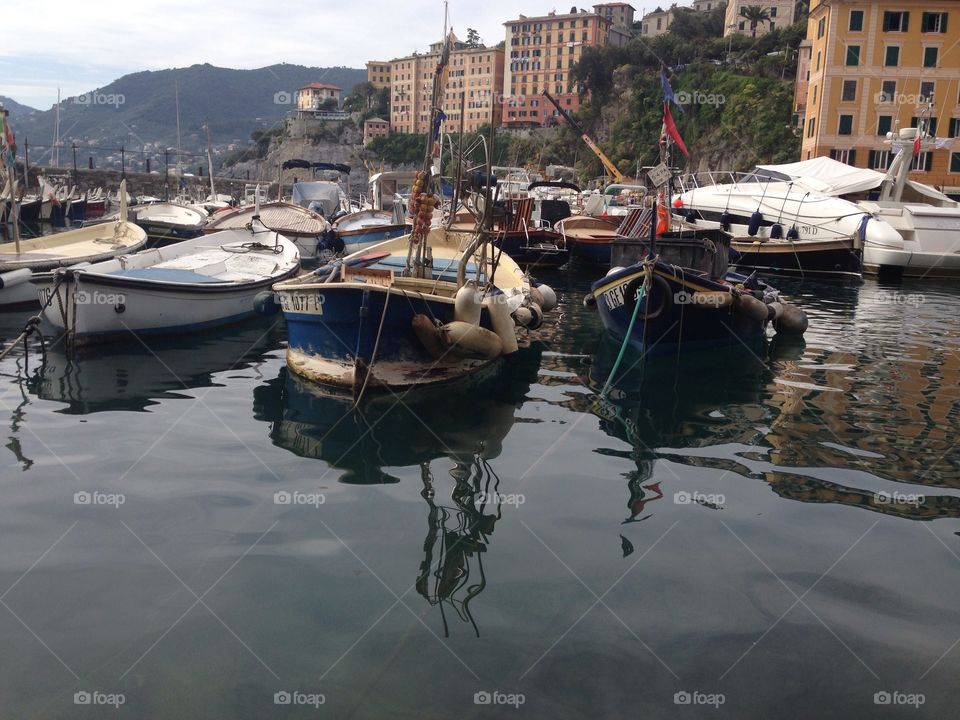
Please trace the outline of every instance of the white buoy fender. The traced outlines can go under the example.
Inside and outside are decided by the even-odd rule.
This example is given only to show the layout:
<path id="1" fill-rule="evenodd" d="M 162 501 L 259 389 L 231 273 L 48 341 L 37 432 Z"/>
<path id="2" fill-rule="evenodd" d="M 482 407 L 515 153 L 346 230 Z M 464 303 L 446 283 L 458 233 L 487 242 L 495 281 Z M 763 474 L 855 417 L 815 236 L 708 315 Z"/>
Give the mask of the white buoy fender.
<path id="1" fill-rule="evenodd" d="M 27 268 L 21 268 L 0 274 L 0 288 L 8 288 L 29 281 L 33 274 L 31 270 Z"/>
<path id="2" fill-rule="evenodd" d="M 537 287 L 531 286 L 529 292 L 529 297 L 530 301 L 542 307 L 543 303 L 543 297 L 541 293 Z"/>
<path id="3" fill-rule="evenodd" d="M 468 323 L 474 325 L 479 325 L 481 315 L 482 297 L 478 291 L 474 280 L 468 280 L 457 292 L 455 298 L 454 317 L 456 321 Z"/>
<path id="4" fill-rule="evenodd" d="M 481 359 L 494 359 L 502 355 L 503 345 L 499 336 L 494 332 L 480 326 L 460 321 L 454 321 L 443 325 L 440 329 L 441 340 L 445 348 L 458 355 Z"/>
<path id="5" fill-rule="evenodd" d="M 768 318 L 768 307 L 762 301 L 747 293 L 744 293 L 737 297 L 735 305 L 736 310 L 757 322 L 764 323 Z"/>
<path id="6" fill-rule="evenodd" d="M 541 295 L 543 302 L 538 303 L 544 312 L 549 312 L 557 307 L 557 297 L 555 291 L 550 286 L 541 283 L 537 288 Z"/>
<path id="7" fill-rule="evenodd" d="M 805 313 L 800 309 L 794 306 L 784 303 L 775 302 L 770 305 L 774 309 L 775 317 L 773 321 L 773 326 L 777 333 L 787 335 L 802 335 L 808 327 L 808 319 Z"/>
<path id="8" fill-rule="evenodd" d="M 518 347 L 514 325 L 506 299 L 502 293 L 498 292 L 484 298 L 483 303 L 490 315 L 492 329 L 499 337 L 502 343 L 502 354 L 507 356 L 517 352 Z"/>
<path id="9" fill-rule="evenodd" d="M 543 319 L 543 312 L 538 304 L 532 302 L 528 305 L 522 306 L 515 311 L 514 318 L 517 324 L 530 329 L 537 329 L 542 325 Z"/>
<path id="10" fill-rule="evenodd" d="M 440 333 L 439 329 L 429 317 L 423 314 L 416 314 L 412 319 L 412 328 L 415 335 L 428 354 L 435 360 L 440 359 L 446 352 Z"/>

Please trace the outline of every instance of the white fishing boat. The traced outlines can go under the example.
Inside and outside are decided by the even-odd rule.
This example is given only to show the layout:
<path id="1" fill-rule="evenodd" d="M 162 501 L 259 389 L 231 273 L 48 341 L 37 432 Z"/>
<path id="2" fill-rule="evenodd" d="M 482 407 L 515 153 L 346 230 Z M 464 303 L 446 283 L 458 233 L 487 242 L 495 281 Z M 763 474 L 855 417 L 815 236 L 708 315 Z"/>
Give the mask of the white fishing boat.
<path id="1" fill-rule="evenodd" d="M 130 218 L 145 230 L 152 245 L 168 244 L 196 237 L 201 234 L 209 216 L 201 209 L 174 202 L 160 202 L 131 207 L 128 211 Z M 106 219 L 115 219 L 114 215 Z"/>
<path id="2" fill-rule="evenodd" d="M 868 234 L 864 247 L 864 270 L 875 273 L 889 271 L 909 276 L 940 277 L 960 277 L 960 204 L 932 187 L 909 179 L 918 133 L 920 137 L 919 153 L 938 150 L 938 142 L 927 135 L 922 128 L 905 128 L 888 136 L 888 140 L 896 154 L 887 173 L 853 167 L 825 157 L 784 165 L 761 165 L 757 169 L 827 195 L 844 198 L 853 202 L 879 224 L 890 225 L 897 233 L 896 237 L 875 238 Z"/>
<path id="3" fill-rule="evenodd" d="M 230 229 L 241 230 L 248 227 L 259 210 L 260 223 L 265 226 L 292 240 L 296 245 L 303 260 L 311 260 L 334 243 L 330 223 L 318 214 L 300 206 L 283 201 L 274 201 L 244 206 L 219 212 L 210 217 L 204 229 L 207 234 Z"/>
<path id="4" fill-rule="evenodd" d="M 126 212 L 122 212 L 115 221 L 39 237 L 0 244 L 0 310 L 11 310 L 38 304 L 38 289 L 46 287 L 52 282 L 56 269 L 83 263 L 95 263 L 113 258 L 122 254 L 136 252 L 145 246 L 147 239 L 145 231 L 134 223 L 124 219 Z"/>
<path id="5" fill-rule="evenodd" d="M 226 230 L 213 234 L 87 266 L 58 270 L 54 285 L 40 293 L 44 301 L 55 295 L 44 311 L 45 318 L 66 334 L 68 344 L 80 345 L 115 339 L 129 339 L 136 335 L 171 335 L 223 325 L 246 318 L 257 312 L 257 294 L 268 290 L 273 283 L 292 277 L 299 270 L 299 254 L 294 243 L 253 218 L 250 228 Z"/>

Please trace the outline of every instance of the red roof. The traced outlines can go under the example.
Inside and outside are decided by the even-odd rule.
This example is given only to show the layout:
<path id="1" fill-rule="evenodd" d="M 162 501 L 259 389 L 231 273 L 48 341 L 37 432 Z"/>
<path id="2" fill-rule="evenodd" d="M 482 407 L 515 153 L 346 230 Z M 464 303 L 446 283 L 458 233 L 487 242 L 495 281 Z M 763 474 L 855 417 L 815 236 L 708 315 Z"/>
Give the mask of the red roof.
<path id="1" fill-rule="evenodd" d="M 342 89 L 338 86 L 313 82 L 299 88 L 299 90 L 310 89 L 327 89 L 341 91 Z"/>

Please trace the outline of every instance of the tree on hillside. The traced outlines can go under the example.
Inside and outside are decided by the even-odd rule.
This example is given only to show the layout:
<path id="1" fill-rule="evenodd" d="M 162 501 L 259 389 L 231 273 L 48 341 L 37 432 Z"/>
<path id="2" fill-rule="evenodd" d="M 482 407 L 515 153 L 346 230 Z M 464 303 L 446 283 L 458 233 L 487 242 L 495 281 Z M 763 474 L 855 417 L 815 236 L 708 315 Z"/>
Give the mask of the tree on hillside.
<path id="1" fill-rule="evenodd" d="M 740 16 L 750 23 L 752 37 L 756 37 L 758 23 L 770 23 L 770 14 L 768 9 L 755 5 L 741 7 Z"/>
<path id="2" fill-rule="evenodd" d="M 468 28 L 465 43 L 468 48 L 476 48 L 481 47 L 482 41 L 477 31 L 472 28 Z"/>

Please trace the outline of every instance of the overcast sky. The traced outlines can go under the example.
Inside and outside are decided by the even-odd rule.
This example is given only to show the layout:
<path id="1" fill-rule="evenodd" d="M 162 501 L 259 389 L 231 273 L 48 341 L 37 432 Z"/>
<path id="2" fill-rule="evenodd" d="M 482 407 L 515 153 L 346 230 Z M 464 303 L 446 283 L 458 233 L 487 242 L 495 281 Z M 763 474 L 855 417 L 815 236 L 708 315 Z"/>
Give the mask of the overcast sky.
<path id="1" fill-rule="evenodd" d="M 362 68 L 369 59 L 386 60 L 424 49 L 442 36 L 443 4 L 440 0 L 366 0 L 353 2 L 234 0 L 211 4 L 196 0 L 148 0 L 140 4 L 98 0 L 71 2 L 47 0 L 8 0 L 15 6 L 3 9 L 5 29 L 0 47 L 0 93 L 30 106 L 48 110 L 56 101 L 58 85 L 63 97 L 74 96 L 102 87 L 122 75 L 143 70 L 156 70 L 207 62 L 220 67 L 255 68 L 282 62 L 312 66 L 344 66 Z M 476 28 L 485 44 L 493 45 L 505 37 L 504 21 L 523 15 L 542 15 L 552 10 L 568 12 L 573 1 L 533 0 L 450 0 L 450 24 L 462 39 L 469 27 Z M 638 16 L 657 7 L 654 1 L 633 2 Z M 688 5 L 691 0 L 681 0 L 678 5 Z M 592 1 L 581 6 L 592 9 Z"/>

